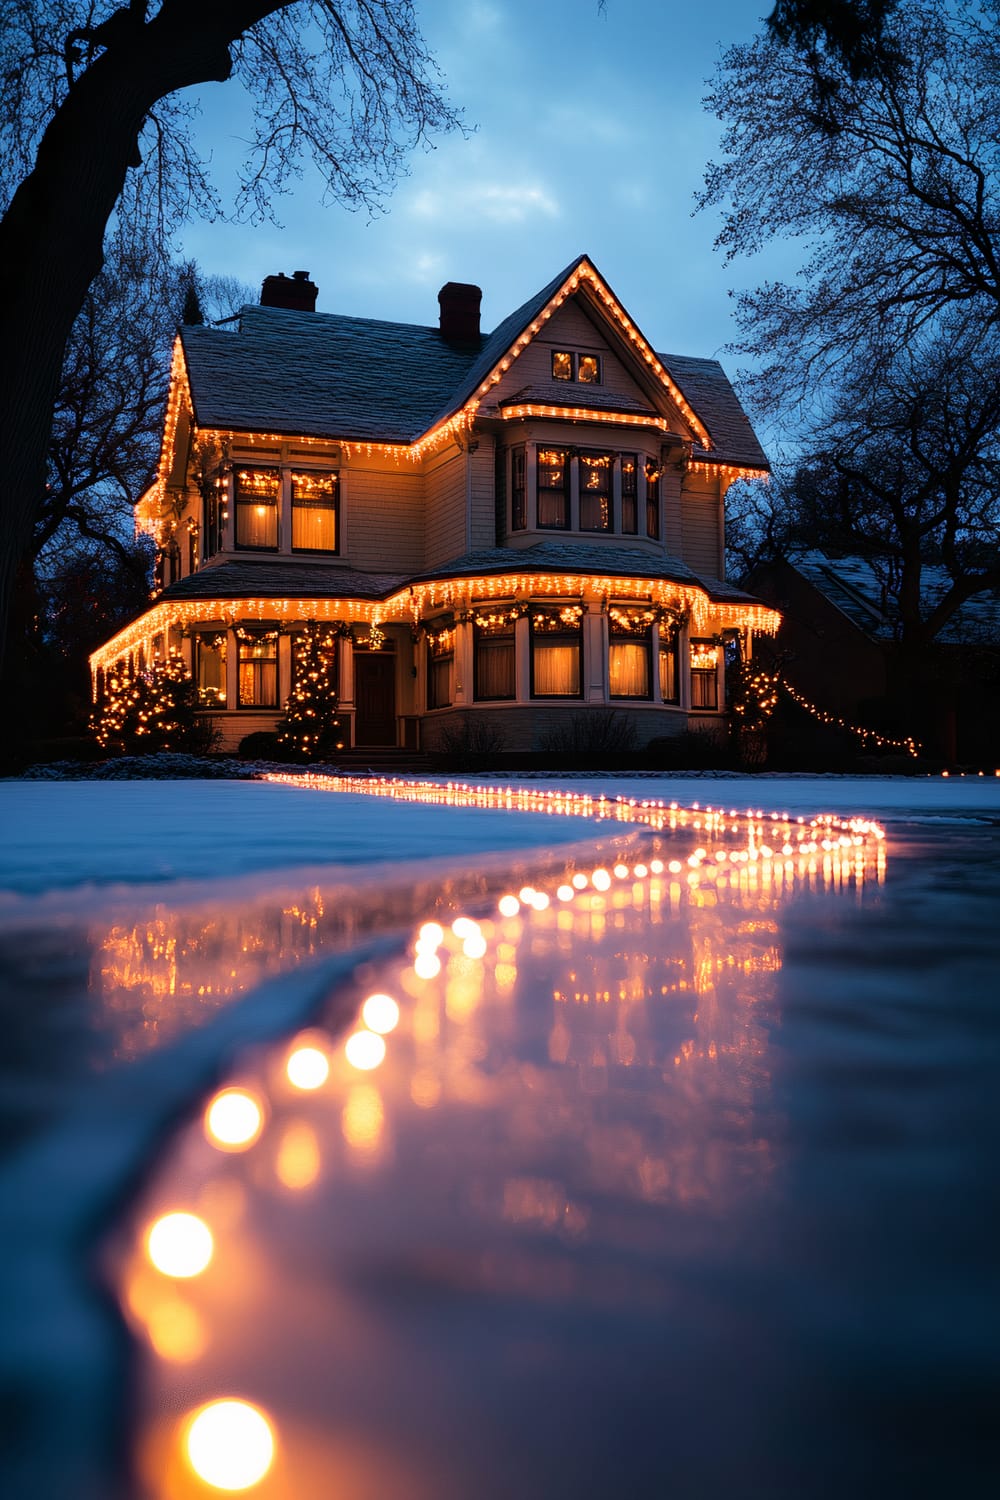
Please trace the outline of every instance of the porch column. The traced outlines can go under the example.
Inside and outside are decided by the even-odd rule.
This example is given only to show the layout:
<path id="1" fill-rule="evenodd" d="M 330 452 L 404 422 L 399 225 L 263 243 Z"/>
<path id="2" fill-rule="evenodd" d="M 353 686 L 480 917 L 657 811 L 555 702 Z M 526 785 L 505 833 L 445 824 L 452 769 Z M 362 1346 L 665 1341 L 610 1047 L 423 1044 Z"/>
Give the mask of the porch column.
<path id="1" fill-rule="evenodd" d="M 584 701 L 591 703 L 604 703 L 608 702 L 607 682 L 608 642 L 607 621 L 602 611 L 602 603 L 599 598 L 593 597 L 585 601 L 586 613 L 583 620 L 584 632 L 583 636 L 585 681 L 584 688 Z"/>

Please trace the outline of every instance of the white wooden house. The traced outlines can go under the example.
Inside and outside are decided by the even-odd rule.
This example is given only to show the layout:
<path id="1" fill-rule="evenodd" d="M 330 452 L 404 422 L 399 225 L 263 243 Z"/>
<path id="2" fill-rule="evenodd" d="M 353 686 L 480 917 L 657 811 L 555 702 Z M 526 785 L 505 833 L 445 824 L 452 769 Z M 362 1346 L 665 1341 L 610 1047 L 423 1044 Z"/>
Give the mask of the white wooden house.
<path id="1" fill-rule="evenodd" d="M 777 628 L 777 613 L 724 581 L 724 494 L 737 476 L 766 472 L 767 461 L 721 367 L 715 361 L 656 353 L 590 260 L 582 255 L 487 336 L 479 332 L 480 289 L 451 282 L 439 292 L 440 324 L 420 326 L 316 313 L 316 289 L 306 273 L 266 278 L 260 306 L 244 306 L 235 327 L 185 327 L 176 341 L 159 476 L 138 506 L 138 525 L 155 536 L 160 556 L 159 589 L 148 609 L 91 657 L 96 691 L 126 659 L 135 671 L 170 649 L 183 650 L 226 748 L 252 731 L 274 728 L 296 672 L 296 639 L 311 620 L 321 625 L 336 663 L 345 745 L 435 749 L 457 725 L 489 725 L 491 742 L 515 751 L 543 747 L 570 715 L 611 708 L 632 719 L 639 742 L 717 723 L 723 711 L 724 639 Z"/>

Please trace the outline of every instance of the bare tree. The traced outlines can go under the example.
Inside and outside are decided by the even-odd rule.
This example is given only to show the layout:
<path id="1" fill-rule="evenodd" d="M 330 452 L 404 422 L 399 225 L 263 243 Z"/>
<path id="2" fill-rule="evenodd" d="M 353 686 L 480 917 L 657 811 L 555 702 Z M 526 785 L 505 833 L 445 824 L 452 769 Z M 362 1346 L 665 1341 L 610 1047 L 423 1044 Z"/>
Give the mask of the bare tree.
<path id="1" fill-rule="evenodd" d="M 8 355 L 0 372 L 0 470 L 3 474 L 4 522 L 0 538 L 0 630 L 5 626 L 18 563 L 29 549 L 44 478 L 49 430 L 66 343 L 90 285 L 102 268 L 104 235 L 114 215 L 133 234 L 159 242 L 167 256 L 173 231 L 193 211 L 219 213 L 220 207 L 187 129 L 194 106 L 186 90 L 203 83 L 238 78 L 254 98 L 257 123 L 236 212 L 252 217 L 265 214 L 306 154 L 321 167 L 331 197 L 353 205 L 376 203 L 414 145 L 457 123 L 415 22 L 412 0 L 302 0 L 292 4 L 261 0 L 162 0 L 150 16 L 147 0 L 132 0 L 117 8 L 100 0 L 0 0 L 2 45 L 0 187 L 0 273 L 5 292 L 0 308 L 0 335 Z"/>
<path id="2" fill-rule="evenodd" d="M 985 336 L 1000 323 L 1000 145 L 995 124 L 1000 110 L 1000 43 L 996 0 L 965 8 L 943 0 L 902 0 L 885 22 L 885 42 L 893 60 L 876 57 L 860 78 L 829 49 L 823 56 L 824 87 L 817 95 L 815 50 L 799 36 L 784 44 L 771 32 L 725 53 L 708 103 L 727 124 L 721 161 L 709 166 L 700 204 L 722 208 L 724 223 L 717 243 L 729 259 L 753 255 L 778 239 L 798 239 L 804 248 L 804 266 L 794 285 L 768 282 L 737 298 L 742 350 L 758 361 L 747 387 L 757 408 L 790 418 L 797 404 L 807 430 L 817 415 L 816 402 L 861 342 L 871 352 L 899 348 L 955 308 Z"/>

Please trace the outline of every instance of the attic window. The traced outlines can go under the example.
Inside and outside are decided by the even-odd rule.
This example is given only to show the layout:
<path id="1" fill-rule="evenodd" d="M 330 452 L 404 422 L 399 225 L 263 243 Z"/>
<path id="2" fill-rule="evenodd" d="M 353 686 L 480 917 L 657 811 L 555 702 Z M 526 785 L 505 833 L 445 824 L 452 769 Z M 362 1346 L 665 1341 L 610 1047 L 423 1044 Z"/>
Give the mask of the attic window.
<path id="1" fill-rule="evenodd" d="M 601 365 L 599 356 L 591 354 L 577 354 L 573 352 L 552 350 L 552 379 L 563 381 L 575 381 L 580 383 L 597 384 L 601 383 Z"/>

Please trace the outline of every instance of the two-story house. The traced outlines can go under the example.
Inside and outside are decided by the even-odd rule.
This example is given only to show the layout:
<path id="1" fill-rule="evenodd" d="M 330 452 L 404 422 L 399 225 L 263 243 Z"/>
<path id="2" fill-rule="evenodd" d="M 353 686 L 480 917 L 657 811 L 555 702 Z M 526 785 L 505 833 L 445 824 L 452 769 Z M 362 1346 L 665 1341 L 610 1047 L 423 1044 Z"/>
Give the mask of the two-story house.
<path id="1" fill-rule="evenodd" d="M 316 313 L 316 288 L 305 272 L 266 278 L 260 306 L 245 306 L 232 327 L 185 327 L 176 341 L 159 473 L 138 507 L 138 524 L 156 537 L 160 588 L 148 610 L 92 655 L 95 691 L 121 666 L 135 671 L 172 648 L 183 651 L 227 749 L 253 730 L 273 728 L 300 669 L 302 633 L 315 621 L 334 660 L 346 744 L 435 749 L 450 728 L 478 720 L 509 750 L 542 748 L 571 714 L 613 708 L 633 721 L 637 742 L 717 723 L 724 710 L 723 644 L 777 628 L 779 614 L 724 581 L 724 493 L 737 476 L 766 472 L 766 460 L 722 368 L 715 361 L 656 353 L 590 260 L 582 255 L 487 336 L 479 332 L 480 289 L 453 282 L 441 289 L 439 326 L 420 326 Z"/>

